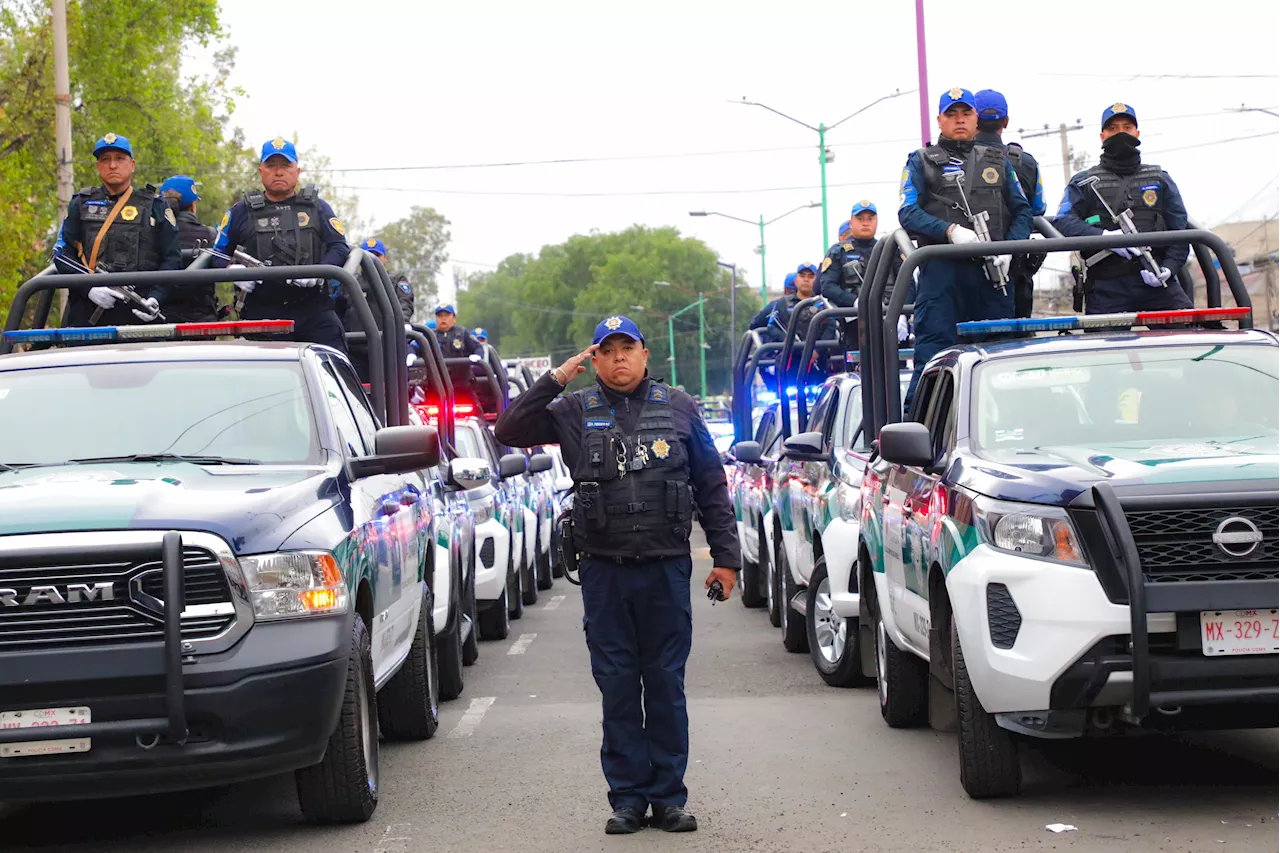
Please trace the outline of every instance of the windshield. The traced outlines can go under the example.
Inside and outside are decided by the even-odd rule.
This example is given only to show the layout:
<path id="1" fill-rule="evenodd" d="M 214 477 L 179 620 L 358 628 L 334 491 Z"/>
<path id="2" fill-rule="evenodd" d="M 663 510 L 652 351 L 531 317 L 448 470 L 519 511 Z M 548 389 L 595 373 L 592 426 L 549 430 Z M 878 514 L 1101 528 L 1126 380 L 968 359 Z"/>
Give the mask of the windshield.
<path id="1" fill-rule="evenodd" d="M 1280 405 L 1277 349 L 1263 345 L 1206 346 L 1170 346 L 1038 355 L 991 361 L 976 368 L 971 442 L 981 457 L 1008 460 L 1020 453 L 1049 448 L 1159 447 L 1174 457 L 1234 452 L 1276 454 Z"/>
<path id="2" fill-rule="evenodd" d="M 475 433 L 472 428 L 459 426 L 456 430 L 456 448 L 459 458 L 474 458 L 488 461 L 487 456 L 481 448 L 479 437 Z"/>
<path id="3" fill-rule="evenodd" d="M 300 364 L 289 362 L 154 362 L 101 364 L 0 371 L 0 462 L 12 465 L 53 464 L 69 460 L 163 454 L 244 459 L 267 463 L 312 463 L 318 460 L 316 432 Z"/>

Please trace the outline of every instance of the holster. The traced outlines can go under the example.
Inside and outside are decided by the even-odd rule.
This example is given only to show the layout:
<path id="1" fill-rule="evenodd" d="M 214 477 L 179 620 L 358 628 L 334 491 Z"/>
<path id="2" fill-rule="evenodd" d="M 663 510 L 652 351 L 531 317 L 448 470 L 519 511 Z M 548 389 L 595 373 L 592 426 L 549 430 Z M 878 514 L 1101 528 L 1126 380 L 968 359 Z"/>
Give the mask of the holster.
<path id="1" fill-rule="evenodd" d="M 574 542 L 573 519 L 573 509 L 565 509 L 556 519 L 556 525 L 559 536 L 558 546 L 560 559 L 566 579 L 576 585 L 580 585 L 580 581 L 577 577 L 579 568 L 578 553 Z"/>

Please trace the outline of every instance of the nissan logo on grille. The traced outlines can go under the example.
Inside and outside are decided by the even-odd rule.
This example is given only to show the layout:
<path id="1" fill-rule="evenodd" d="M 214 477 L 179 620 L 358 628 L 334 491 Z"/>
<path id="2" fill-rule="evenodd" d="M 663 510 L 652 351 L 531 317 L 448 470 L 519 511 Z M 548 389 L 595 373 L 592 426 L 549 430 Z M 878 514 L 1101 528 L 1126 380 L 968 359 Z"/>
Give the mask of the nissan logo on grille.
<path id="1" fill-rule="evenodd" d="M 1257 525 L 1244 517 L 1234 516 L 1221 521 L 1212 537 L 1214 544 L 1226 555 L 1239 558 L 1247 557 L 1254 553 L 1263 540 L 1263 535 Z"/>
<path id="2" fill-rule="evenodd" d="M 98 601 L 114 601 L 114 585 L 110 582 L 99 582 L 92 584 L 70 584 L 63 587 L 52 585 L 34 585 L 22 591 L 10 588 L 0 588 L 0 606 L 12 608 L 48 604 L 75 604 Z"/>

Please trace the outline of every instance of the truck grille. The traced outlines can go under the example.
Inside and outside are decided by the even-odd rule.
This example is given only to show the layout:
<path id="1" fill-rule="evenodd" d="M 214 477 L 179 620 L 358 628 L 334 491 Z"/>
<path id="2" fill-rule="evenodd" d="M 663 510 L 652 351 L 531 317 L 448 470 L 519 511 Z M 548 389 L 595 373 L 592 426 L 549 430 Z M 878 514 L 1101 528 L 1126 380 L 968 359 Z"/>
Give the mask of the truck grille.
<path id="1" fill-rule="evenodd" d="M 0 652 L 91 645 L 163 641 L 163 579 L 159 561 L 140 559 L 89 563 L 75 556 L 44 558 L 39 566 L 11 558 L 0 564 Z M 183 639 L 194 640 L 216 636 L 236 620 L 228 583 L 219 560 L 206 549 L 189 546 L 183 548 L 186 594 L 183 622 Z"/>
<path id="2" fill-rule="evenodd" d="M 1273 505 L 1130 511 L 1125 513 L 1137 547 L 1143 573 L 1149 583 L 1231 580 L 1273 580 L 1280 577 L 1280 509 Z M 1243 518 L 1253 523 L 1262 534 L 1262 542 L 1247 556 L 1234 556 L 1223 551 L 1212 539 L 1223 520 L 1233 517 Z"/>

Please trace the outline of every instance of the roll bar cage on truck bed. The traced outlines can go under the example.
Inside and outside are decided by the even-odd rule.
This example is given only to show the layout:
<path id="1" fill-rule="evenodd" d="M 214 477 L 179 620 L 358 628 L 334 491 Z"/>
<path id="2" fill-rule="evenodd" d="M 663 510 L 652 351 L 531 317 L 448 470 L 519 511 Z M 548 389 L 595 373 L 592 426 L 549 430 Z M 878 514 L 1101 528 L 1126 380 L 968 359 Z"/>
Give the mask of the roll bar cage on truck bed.
<path id="1" fill-rule="evenodd" d="M 12 302 L 0 344 L 0 356 L 11 353 L 15 344 L 26 339 L 48 344 L 86 344 L 159 339 L 188 339 L 249 332 L 288 332 L 291 321 L 254 321 L 50 330 L 49 336 L 27 334 L 47 327 L 54 292 L 62 288 L 84 290 L 97 286 L 198 286 L 230 281 L 283 281 L 296 278 L 325 278 L 339 281 L 364 330 L 356 335 L 381 357 L 370 359 L 371 389 L 374 408 L 384 427 L 409 425 L 407 367 L 405 357 L 407 335 L 418 341 L 426 355 L 425 380 L 443 400 L 450 403 L 437 423 L 442 445 L 453 447 L 452 385 L 433 333 L 425 327 L 406 328 L 390 279 L 379 261 L 355 247 L 344 267 L 325 265 L 231 269 L 204 269 L 211 257 L 206 252 L 185 270 L 65 276 L 51 266 L 20 286 Z M 186 601 L 182 536 L 176 530 L 164 533 L 161 548 L 162 581 L 165 592 L 163 618 L 163 668 L 165 716 L 88 723 L 75 726 L 77 739 L 128 734 L 144 740 L 165 736 L 178 744 L 186 741 L 188 734 L 182 664 L 184 655 L 181 616 Z M 40 730 L 29 728 L 0 730 L 0 744 L 66 738 L 52 727 Z M 381 329 L 354 273 L 362 269 L 381 320 Z M 24 333 L 21 325 L 32 297 L 37 296 L 31 329 Z"/>

